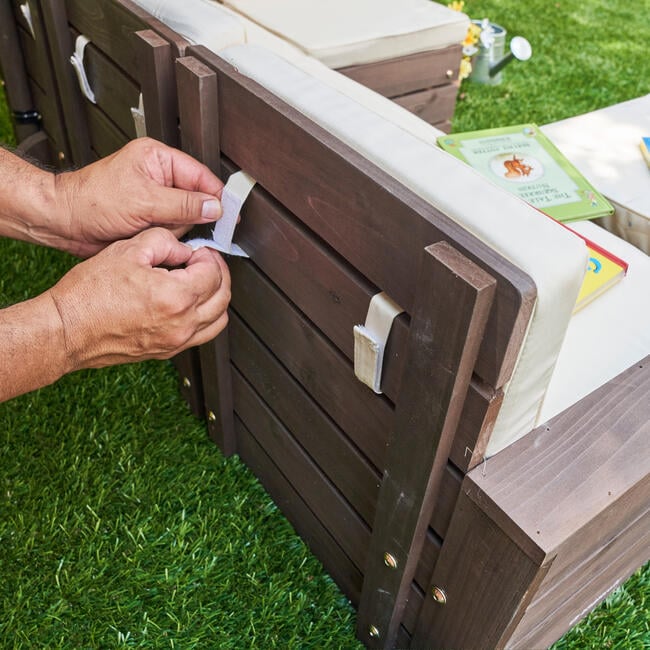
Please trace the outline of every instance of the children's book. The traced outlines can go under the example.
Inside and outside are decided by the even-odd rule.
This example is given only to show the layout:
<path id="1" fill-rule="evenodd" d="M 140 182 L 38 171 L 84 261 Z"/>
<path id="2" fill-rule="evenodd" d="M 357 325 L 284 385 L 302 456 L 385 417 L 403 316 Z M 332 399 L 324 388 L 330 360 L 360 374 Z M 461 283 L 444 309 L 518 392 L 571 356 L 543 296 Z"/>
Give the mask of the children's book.
<path id="1" fill-rule="evenodd" d="M 624 277 L 628 269 L 628 263 L 588 238 L 569 227 L 565 226 L 575 234 L 584 240 L 589 254 L 587 269 L 583 281 L 573 312 L 574 314 Z"/>
<path id="2" fill-rule="evenodd" d="M 440 136 L 437 140 L 439 146 L 472 166 L 496 183 L 557 220 L 565 222 L 601 217 L 613 213 L 614 208 L 586 179 L 535 124 L 520 125 Z"/>

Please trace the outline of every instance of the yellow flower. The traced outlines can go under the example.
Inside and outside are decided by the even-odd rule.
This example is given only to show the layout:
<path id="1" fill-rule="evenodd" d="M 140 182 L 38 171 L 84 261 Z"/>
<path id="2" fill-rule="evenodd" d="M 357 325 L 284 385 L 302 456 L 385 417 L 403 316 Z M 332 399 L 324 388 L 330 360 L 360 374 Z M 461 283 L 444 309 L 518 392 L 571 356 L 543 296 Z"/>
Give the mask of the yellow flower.
<path id="1" fill-rule="evenodd" d="M 469 57 L 464 57 L 461 61 L 459 72 L 459 80 L 463 81 L 462 80 L 470 76 L 472 70 L 472 66 Z"/>
<path id="2" fill-rule="evenodd" d="M 464 0 L 453 0 L 452 2 L 447 5 L 447 6 L 453 10 L 457 11 L 462 12 L 464 7 Z"/>

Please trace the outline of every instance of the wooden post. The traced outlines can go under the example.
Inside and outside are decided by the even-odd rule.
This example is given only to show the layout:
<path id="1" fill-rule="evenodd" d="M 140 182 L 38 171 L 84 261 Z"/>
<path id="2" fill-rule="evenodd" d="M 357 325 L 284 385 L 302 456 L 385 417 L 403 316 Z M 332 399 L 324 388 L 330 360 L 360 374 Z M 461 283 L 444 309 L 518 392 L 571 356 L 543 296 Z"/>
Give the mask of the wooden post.
<path id="1" fill-rule="evenodd" d="M 421 264 L 411 323 L 405 370 L 396 406 L 395 417 L 373 530 L 358 617 L 357 635 L 367 646 L 377 648 L 391 648 L 396 637 L 428 525 L 435 507 L 441 481 L 495 292 L 496 280 L 443 241 L 425 248 Z"/>
<path id="2" fill-rule="evenodd" d="M 27 115 L 36 113 L 30 89 L 28 83 L 25 64 L 10 0 L 0 0 L 0 66 L 7 96 L 8 104 L 14 115 L 14 125 L 17 142 L 21 142 L 38 131 L 40 127 L 37 121 L 22 122 L 16 119 L 16 115 Z"/>
<path id="3" fill-rule="evenodd" d="M 145 112 L 147 131 L 147 135 L 173 146 L 178 146 L 179 139 L 177 117 L 176 85 L 171 44 L 151 30 L 135 31 L 135 47 L 138 64 L 138 71 Z"/>
<path id="4" fill-rule="evenodd" d="M 218 100 L 217 73 L 192 57 L 184 57 L 177 60 L 176 66 L 182 149 L 208 166 L 218 176 L 221 172 L 218 119 Z M 212 341 L 200 347 L 200 357 L 205 405 L 208 421 L 208 431 L 225 455 L 230 455 L 236 451 L 228 332 L 227 328 Z"/>

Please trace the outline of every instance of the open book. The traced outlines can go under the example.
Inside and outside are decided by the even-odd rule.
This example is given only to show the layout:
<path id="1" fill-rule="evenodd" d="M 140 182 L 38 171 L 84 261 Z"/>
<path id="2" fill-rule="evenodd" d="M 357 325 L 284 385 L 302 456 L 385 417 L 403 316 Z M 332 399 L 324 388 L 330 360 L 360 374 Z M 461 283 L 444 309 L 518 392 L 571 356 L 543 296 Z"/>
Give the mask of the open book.
<path id="1" fill-rule="evenodd" d="M 584 177 L 534 124 L 512 126 L 440 136 L 437 140 L 440 147 L 469 164 L 494 182 L 557 220 L 565 222 L 600 217 L 613 213 L 613 207 Z"/>

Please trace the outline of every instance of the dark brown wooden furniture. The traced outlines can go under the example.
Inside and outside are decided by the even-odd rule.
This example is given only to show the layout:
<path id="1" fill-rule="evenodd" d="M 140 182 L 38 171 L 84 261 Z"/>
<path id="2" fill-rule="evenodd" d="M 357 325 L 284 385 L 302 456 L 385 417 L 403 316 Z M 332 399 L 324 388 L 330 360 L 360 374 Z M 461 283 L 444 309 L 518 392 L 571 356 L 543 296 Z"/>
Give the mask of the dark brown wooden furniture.
<path id="1" fill-rule="evenodd" d="M 648 558 L 650 486 L 650 371 L 647 359 L 486 462 L 483 453 L 520 349 L 537 289 L 528 276 L 349 147 L 203 47 L 188 47 L 127 1 L 42 0 L 40 6 L 50 41 L 57 89 L 78 94 L 60 98 L 72 150 L 81 162 L 110 152 L 134 135 L 123 113 L 143 91 L 149 132 L 192 153 L 224 178 L 241 168 L 259 181 L 245 205 L 237 237 L 252 258 L 230 260 L 234 292 L 227 331 L 180 362 L 185 392 L 197 411 L 205 413 L 210 434 L 226 454 L 239 453 L 358 610 L 358 636 L 368 647 L 527 648 L 549 645 Z M 383 394 L 377 396 L 354 377 L 352 327 L 364 321 L 371 297 L 383 290 L 406 310 L 393 325 L 384 362 Z M 89 74 L 99 105 L 87 105 L 65 60 L 77 32 L 89 37 Z"/>

